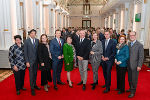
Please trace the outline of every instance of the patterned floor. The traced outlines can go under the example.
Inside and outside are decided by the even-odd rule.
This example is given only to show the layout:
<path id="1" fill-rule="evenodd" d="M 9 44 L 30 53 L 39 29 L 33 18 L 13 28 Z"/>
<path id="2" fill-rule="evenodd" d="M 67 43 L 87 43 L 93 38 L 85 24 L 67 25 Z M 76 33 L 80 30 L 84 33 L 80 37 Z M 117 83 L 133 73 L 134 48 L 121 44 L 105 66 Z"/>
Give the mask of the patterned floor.
<path id="1" fill-rule="evenodd" d="M 0 82 L 7 78 L 8 77 L 13 74 L 12 70 L 8 69 L 0 69 Z"/>

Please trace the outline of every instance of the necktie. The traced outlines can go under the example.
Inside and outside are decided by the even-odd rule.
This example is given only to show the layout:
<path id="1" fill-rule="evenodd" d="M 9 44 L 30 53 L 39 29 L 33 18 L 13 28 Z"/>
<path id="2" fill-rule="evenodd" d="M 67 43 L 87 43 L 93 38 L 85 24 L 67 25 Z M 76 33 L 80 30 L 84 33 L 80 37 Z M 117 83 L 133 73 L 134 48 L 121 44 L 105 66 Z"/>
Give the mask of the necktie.
<path id="1" fill-rule="evenodd" d="M 35 48 L 35 39 L 33 39 L 33 44 Z"/>
<path id="2" fill-rule="evenodd" d="M 60 47 L 61 49 L 61 44 L 60 40 L 58 40 L 59 42 Z"/>
<path id="3" fill-rule="evenodd" d="M 133 42 L 131 42 L 131 48 L 133 46 Z"/>
<path id="4" fill-rule="evenodd" d="M 80 39 L 80 46 L 82 43 L 82 39 Z"/>
<path id="5" fill-rule="evenodd" d="M 105 40 L 105 51 L 107 49 L 108 41 L 109 40 Z"/>

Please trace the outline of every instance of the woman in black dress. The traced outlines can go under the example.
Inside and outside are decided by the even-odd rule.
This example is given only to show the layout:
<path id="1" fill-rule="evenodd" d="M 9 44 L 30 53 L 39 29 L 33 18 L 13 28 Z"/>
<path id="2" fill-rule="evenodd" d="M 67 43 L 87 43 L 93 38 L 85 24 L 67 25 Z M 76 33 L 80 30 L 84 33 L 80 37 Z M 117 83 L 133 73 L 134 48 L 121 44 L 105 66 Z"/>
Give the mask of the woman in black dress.
<path id="1" fill-rule="evenodd" d="M 48 81 L 51 82 L 52 82 L 51 73 L 51 67 L 52 61 L 50 52 L 48 43 L 48 39 L 46 34 L 42 34 L 40 38 L 40 41 L 38 49 L 38 55 L 40 64 L 40 68 L 39 68 L 41 71 L 41 86 L 44 86 L 44 89 L 47 93 L 48 91 L 49 84 L 48 86 Z"/>

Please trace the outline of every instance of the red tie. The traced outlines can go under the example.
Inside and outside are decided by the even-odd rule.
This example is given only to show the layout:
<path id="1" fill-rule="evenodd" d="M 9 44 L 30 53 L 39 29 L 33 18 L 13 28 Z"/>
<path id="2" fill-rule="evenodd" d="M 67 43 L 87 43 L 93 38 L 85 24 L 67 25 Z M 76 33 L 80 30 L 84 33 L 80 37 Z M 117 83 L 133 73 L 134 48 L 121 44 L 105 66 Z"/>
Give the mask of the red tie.
<path id="1" fill-rule="evenodd" d="M 61 43 L 59 39 L 59 44 L 61 49 Z"/>

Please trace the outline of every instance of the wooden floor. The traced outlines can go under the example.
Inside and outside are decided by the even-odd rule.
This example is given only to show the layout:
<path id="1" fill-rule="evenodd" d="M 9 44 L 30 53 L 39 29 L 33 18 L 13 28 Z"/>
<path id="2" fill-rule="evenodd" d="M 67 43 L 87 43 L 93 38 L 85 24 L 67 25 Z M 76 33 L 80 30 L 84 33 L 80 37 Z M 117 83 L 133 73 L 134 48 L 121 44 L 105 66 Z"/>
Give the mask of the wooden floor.
<path id="1" fill-rule="evenodd" d="M 13 74 L 12 70 L 8 69 L 0 69 L 0 82 L 7 78 L 8 77 Z"/>

